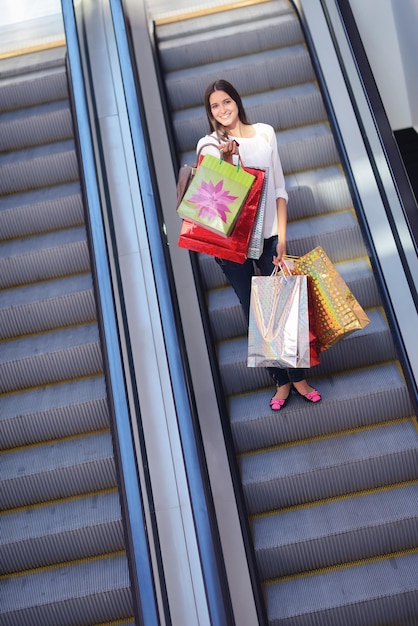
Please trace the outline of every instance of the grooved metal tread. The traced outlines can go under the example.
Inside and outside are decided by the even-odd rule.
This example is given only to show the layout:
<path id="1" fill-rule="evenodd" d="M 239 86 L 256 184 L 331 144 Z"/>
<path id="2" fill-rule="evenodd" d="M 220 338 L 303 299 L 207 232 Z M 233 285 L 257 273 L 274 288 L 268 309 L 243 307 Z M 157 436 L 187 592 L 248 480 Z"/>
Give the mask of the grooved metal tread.
<path id="1" fill-rule="evenodd" d="M 166 72 L 174 71 L 198 64 L 212 63 L 229 56 L 240 56 L 252 53 L 256 49 L 261 48 L 266 50 L 276 47 L 281 47 L 298 43 L 302 40 L 300 26 L 294 15 L 288 13 L 284 15 L 267 15 L 264 20 L 260 19 L 255 23 L 245 15 L 243 21 L 228 26 L 222 25 L 214 32 L 211 24 L 206 31 L 194 32 L 190 34 L 184 33 L 182 37 L 162 40 L 159 47 L 161 59 Z M 263 37 L 260 41 L 259 28 L 263 28 Z M 217 45 L 212 45 L 215 36 Z"/>
<path id="2" fill-rule="evenodd" d="M 344 210 L 352 207 L 352 201 L 349 192 L 347 182 L 341 171 L 340 167 L 336 166 L 325 167 L 308 172 L 300 172 L 293 174 L 288 174 L 286 180 L 286 186 L 289 197 L 288 208 L 289 206 L 289 220 L 291 221 L 331 212 Z"/>
<path id="3" fill-rule="evenodd" d="M 72 327 L 4 342 L 0 354 L 0 394 L 30 387 L 36 387 L 53 383 L 66 381 L 102 373 L 103 367 L 102 356 L 98 328 L 96 322 L 76 327 Z"/>
<path id="4" fill-rule="evenodd" d="M 3 626 L 16 626 L 24 624 L 42 624 L 42 626 L 71 626 L 75 624 L 84 625 L 132 617 L 133 612 L 128 567 L 126 556 L 121 553 L 85 561 L 66 564 L 58 568 L 34 571 L 4 580 L 4 600 L 0 607 L 0 617 Z"/>
<path id="5" fill-rule="evenodd" d="M 65 72 L 65 60 L 67 51 L 65 46 L 56 46 L 54 47 L 36 51 L 3 59 L 0 60 L 0 88 L 9 81 L 13 81 L 19 83 L 27 79 L 26 77 L 39 71 L 44 71 L 48 69 L 61 68 L 61 71 Z"/>
<path id="6" fill-rule="evenodd" d="M 234 441 L 237 453 L 243 453 L 323 436 L 392 421 L 395 415 L 398 420 L 414 416 L 413 408 L 399 366 L 395 363 L 386 363 L 370 368 L 339 373 L 317 380 L 311 375 L 310 380 L 323 394 L 322 402 L 313 406 L 295 393 L 282 414 L 270 410 L 269 403 L 272 393 L 271 383 L 263 387 L 257 392 L 243 394 L 229 398 L 228 404 Z"/>
<path id="7" fill-rule="evenodd" d="M 67 140 L 73 137 L 73 130 L 71 112 L 68 100 L 52 102 L 17 111 L 0 114 L 0 152 L 4 153 L 49 143 Z"/>
<path id="8" fill-rule="evenodd" d="M 111 436 L 109 432 L 103 432 L 60 441 L 54 441 L 2 453 L 0 457 L 2 480 L 2 508 L 8 510 L 44 502 L 115 488 L 116 478 Z"/>
<path id="9" fill-rule="evenodd" d="M 91 274 L 78 275 L 3 291 L 0 303 L 0 339 L 4 340 L 28 334 L 33 334 L 69 326 L 74 326 L 94 321 L 96 317 L 96 307 Z"/>
<path id="10" fill-rule="evenodd" d="M 166 74 L 166 86 L 170 104 L 173 110 L 178 110 L 201 105 L 204 92 L 209 83 L 222 77 L 232 83 L 241 95 L 263 92 L 266 85 L 270 89 L 277 89 L 301 83 L 312 82 L 315 78 L 310 60 L 309 54 L 303 45 L 297 44 L 286 48 L 247 55 L 243 58 L 227 59 L 200 67 L 200 72 L 197 76 L 195 68 L 188 68 Z M 251 64 L 251 81 L 248 81 L 248 68 Z M 215 40 L 211 45 L 217 45 Z"/>
<path id="11" fill-rule="evenodd" d="M 109 407 L 98 326 L 82 197 L 69 103 L 65 62 L 66 48 L 25 55 L 0 63 L 0 195 L 0 341 L 0 430 L 1 520 L 0 559 L 3 576 L 1 581 L 0 622 L 6 626 L 37 624 L 44 626 L 71 626 L 116 622 L 133 624 L 133 608 L 110 424 Z"/>
<path id="12" fill-rule="evenodd" d="M 3 197 L 0 206 L 0 241 L 31 236 L 38 234 L 84 225 L 84 215 L 80 185 L 79 181 L 14 195 Z"/>
<path id="13" fill-rule="evenodd" d="M 416 545 L 416 532 L 418 525 L 418 480 L 415 483 L 320 503 L 313 506 L 301 507 L 287 511 L 280 511 L 274 514 L 253 519 L 252 524 L 255 548 L 262 578 L 266 581 L 307 571 L 311 571 L 386 554 L 414 549 Z"/>
<path id="14" fill-rule="evenodd" d="M 115 490 L 28 508 L 11 511 L 1 519 L 2 533 L 0 540 L 0 574 L 7 574 L 92 557 L 96 555 L 124 550 L 124 539 L 120 505 L 117 491 Z"/>
<path id="15" fill-rule="evenodd" d="M 5 289 L 21 285 L 64 277 L 90 271 L 90 260 L 85 227 L 82 226 L 30 237 L 24 239 L 5 242 L 0 245 L 0 288 Z"/>
<path id="16" fill-rule="evenodd" d="M 398 624 L 404 626 L 412 626 L 416 624 L 418 600 L 418 552 L 397 555 L 384 559 L 362 563 L 349 567 L 337 568 L 310 576 L 303 576 L 266 585 L 265 592 L 270 626 L 336 626 L 366 626 L 372 624 Z"/>
<path id="17" fill-rule="evenodd" d="M 109 413 L 105 381 L 102 375 L 92 378 L 88 378 L 54 385 L 50 384 L 41 388 L 23 391 L 17 394 L 0 395 L 0 449 L 14 448 L 39 443 L 53 439 L 60 439 L 85 433 L 107 429 L 109 425 Z"/>
<path id="18" fill-rule="evenodd" d="M 157 30 L 159 45 L 163 45 L 167 41 L 174 39 L 180 39 L 191 34 L 200 33 L 206 34 L 207 30 L 217 31 L 223 28 L 239 24 L 244 24 L 257 20 L 290 14 L 293 15 L 293 11 L 286 0 L 277 0 L 273 3 L 259 4 L 254 6 L 250 5 L 243 7 L 237 7 L 230 10 L 215 12 L 211 14 L 206 14 L 202 17 L 198 16 L 192 17 L 188 16 L 188 19 L 182 19 L 181 13 L 175 22 L 163 23 L 157 23 Z"/>
<path id="19" fill-rule="evenodd" d="M 39 146 L 0 155 L 0 194 L 10 194 L 26 192 L 32 189 L 37 189 L 76 181 L 79 177 L 78 166 L 75 150 L 74 140 L 69 140 Z"/>
<path id="20" fill-rule="evenodd" d="M 345 434 L 259 452 L 255 454 L 242 456 L 240 462 L 243 485 L 250 514 L 260 513 L 269 510 L 276 510 L 315 501 L 382 487 L 388 484 L 413 480 L 418 477 L 418 432 L 416 420 L 405 420 L 369 429 L 355 431 Z"/>

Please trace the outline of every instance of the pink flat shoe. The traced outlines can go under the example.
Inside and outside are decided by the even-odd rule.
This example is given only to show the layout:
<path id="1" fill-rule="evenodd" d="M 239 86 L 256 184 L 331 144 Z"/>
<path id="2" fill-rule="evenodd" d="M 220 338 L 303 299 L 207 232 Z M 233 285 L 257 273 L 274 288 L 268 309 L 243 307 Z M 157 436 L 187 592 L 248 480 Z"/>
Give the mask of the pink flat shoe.
<path id="1" fill-rule="evenodd" d="M 302 396 L 307 402 L 316 403 L 321 401 L 321 396 L 319 392 L 320 391 L 314 390 L 305 395 Z"/>
<path id="2" fill-rule="evenodd" d="M 278 411 L 285 407 L 288 402 L 290 398 L 291 392 L 289 392 L 289 394 L 286 399 L 285 397 L 284 399 L 280 398 L 272 398 L 270 401 L 270 406 L 273 411 Z"/>

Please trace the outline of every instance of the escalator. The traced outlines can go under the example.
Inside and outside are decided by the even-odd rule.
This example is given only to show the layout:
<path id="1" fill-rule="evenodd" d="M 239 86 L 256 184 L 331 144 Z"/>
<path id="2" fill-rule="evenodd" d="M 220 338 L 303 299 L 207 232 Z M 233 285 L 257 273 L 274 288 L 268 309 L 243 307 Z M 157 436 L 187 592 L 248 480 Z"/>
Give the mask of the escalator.
<path id="1" fill-rule="evenodd" d="M 94 288 L 67 81 L 66 49 L 61 47 L 0 61 L 0 473 L 1 477 L 0 556 L 0 622 L 5 626 L 43 625 L 134 624 L 134 607 L 111 430 L 110 409 L 97 316 L 97 302 Z"/>
<path id="2" fill-rule="evenodd" d="M 201 97 L 207 84 L 222 75 L 240 90 L 250 119 L 271 123 L 276 130 L 289 193 L 288 253 L 301 254 L 321 243 L 367 312 L 372 323 L 325 353 L 311 380 L 323 392 L 322 404 L 312 407 L 296 396 L 283 415 L 272 414 L 267 405 L 273 390 L 266 372 L 246 367 L 246 327 L 238 302 L 212 257 L 194 256 L 198 289 L 201 281 L 216 361 L 212 372 L 219 377 L 241 485 L 252 543 L 247 555 L 256 559 L 255 586 L 261 587 L 264 605 L 258 623 L 304 625 L 414 625 L 418 619 L 418 431 L 416 417 L 377 282 L 374 274 L 300 24 L 290 2 L 278 0 L 192 17 L 156 21 L 156 37 L 179 162 L 193 162 L 196 140 L 207 131 Z M 0 61 L 0 476 L 1 480 L 0 551 L 0 622 L 6 626 L 46 626 L 156 624 L 139 615 L 135 577 L 148 567 L 144 559 L 133 565 L 125 488 L 136 480 L 123 481 L 119 455 L 130 441 L 131 433 L 118 445 L 107 361 L 91 231 L 85 219 L 80 168 L 69 101 L 64 47 Z M 193 626 L 204 619 L 211 584 L 198 580 L 201 563 L 208 557 L 207 542 L 196 559 L 195 534 L 199 513 L 208 514 L 207 503 L 198 502 L 193 521 L 185 500 L 194 477 L 183 478 L 184 446 L 181 450 L 174 427 L 155 398 L 161 376 L 166 414 L 173 415 L 164 367 L 142 357 L 149 349 L 164 351 L 157 332 L 132 314 L 132 300 L 125 296 L 127 335 L 142 351 L 136 383 L 144 434 L 144 455 L 154 491 L 158 533 L 149 514 L 145 530 L 150 543 L 154 542 L 154 583 L 161 597 L 160 622 Z M 86 55 L 93 79 L 92 106 L 121 98 L 121 87 L 111 85 L 101 63 L 103 38 L 97 23 L 107 28 L 105 49 L 114 52 L 111 20 L 79 4 Z M 110 134 L 97 140 L 103 187 L 108 186 L 115 238 L 122 235 L 109 256 L 129 240 L 114 215 L 126 217 L 128 205 L 110 184 L 121 185 L 106 147 L 122 159 L 116 132 L 130 134 L 112 109 L 108 120 L 94 130 Z M 236 544 L 229 511 L 223 501 L 217 510 L 222 546 Z M 234 605 L 247 606 L 232 578 L 244 578 L 243 568 L 225 558 Z M 209 463 L 221 467 L 220 436 L 216 433 L 216 448 L 207 442 L 208 424 L 201 425 Z M 187 342 L 197 344 L 200 368 L 206 346 L 198 342 L 194 320 L 183 329 Z M 152 308 L 153 290 L 147 283 L 149 301 L 139 301 L 140 309 L 164 318 L 169 307 Z M 141 267 L 135 257 L 132 272 L 137 290 Z M 145 531 L 135 509 L 135 538 Z M 152 85 L 140 74 L 145 100 Z M 147 271 L 149 264 L 141 231 L 142 260 Z M 141 207 L 137 201 L 136 227 L 141 229 Z M 226 493 L 211 483 L 214 499 Z M 189 284 L 179 298 L 187 298 L 194 286 Z M 157 141 L 151 141 L 147 155 L 150 160 Z M 169 184 L 164 181 L 159 190 L 163 198 Z M 152 259 L 155 274 L 164 266 Z M 250 616 L 236 624 L 256 623 Z M 118 287 L 126 289 L 121 270 Z M 120 346 L 111 345 L 113 361 Z M 141 38 L 140 51 L 145 58 L 145 42 Z M 130 175 L 138 164 L 128 161 Z M 166 424 L 171 446 L 164 440 Z M 212 417 L 218 407 L 207 407 Z"/>
<path id="3" fill-rule="evenodd" d="M 195 255 L 205 294 L 208 316 L 251 528 L 257 565 L 270 625 L 416 624 L 418 619 L 418 425 L 378 288 L 320 89 L 297 15 L 289 2 L 282 0 L 182 17 L 156 20 L 155 36 L 179 164 L 193 163 L 196 141 L 208 131 L 202 99 L 207 84 L 221 77 L 231 82 L 242 96 L 249 120 L 270 123 L 276 130 L 289 195 L 288 254 L 301 255 L 321 244 L 370 317 L 371 325 L 344 340 L 322 355 L 321 365 L 312 370 L 311 382 L 322 392 L 323 400 L 318 406 L 309 406 L 296 396 L 283 415 L 270 412 L 271 383 L 265 370 L 246 368 L 246 326 L 238 301 L 212 256 Z"/>

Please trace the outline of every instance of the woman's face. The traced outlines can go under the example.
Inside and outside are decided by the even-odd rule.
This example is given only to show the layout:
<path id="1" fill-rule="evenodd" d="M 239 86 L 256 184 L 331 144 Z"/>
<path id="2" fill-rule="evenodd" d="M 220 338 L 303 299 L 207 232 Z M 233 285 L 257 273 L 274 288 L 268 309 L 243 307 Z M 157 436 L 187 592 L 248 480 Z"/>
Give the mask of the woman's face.
<path id="1" fill-rule="evenodd" d="M 238 113 L 238 107 L 236 103 L 226 92 L 220 90 L 212 93 L 209 98 L 209 102 L 211 113 L 215 120 L 227 128 L 234 128 L 239 120 Z"/>

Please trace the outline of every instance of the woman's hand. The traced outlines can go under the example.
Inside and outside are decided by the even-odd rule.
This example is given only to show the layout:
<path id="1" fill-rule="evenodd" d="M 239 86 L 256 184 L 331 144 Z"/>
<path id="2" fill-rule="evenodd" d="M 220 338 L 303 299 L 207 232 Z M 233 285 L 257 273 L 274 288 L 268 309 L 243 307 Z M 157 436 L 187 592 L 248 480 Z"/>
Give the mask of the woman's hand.
<path id="1" fill-rule="evenodd" d="M 233 156 L 239 154 L 239 144 L 234 140 L 230 140 L 223 143 L 219 144 L 219 150 L 224 160 L 229 163 L 233 164 Z"/>
<path id="2" fill-rule="evenodd" d="M 277 256 L 273 256 L 273 264 L 276 266 L 281 267 L 282 263 L 282 257 L 287 254 L 286 253 L 286 244 L 279 241 L 278 241 L 276 249 Z"/>

